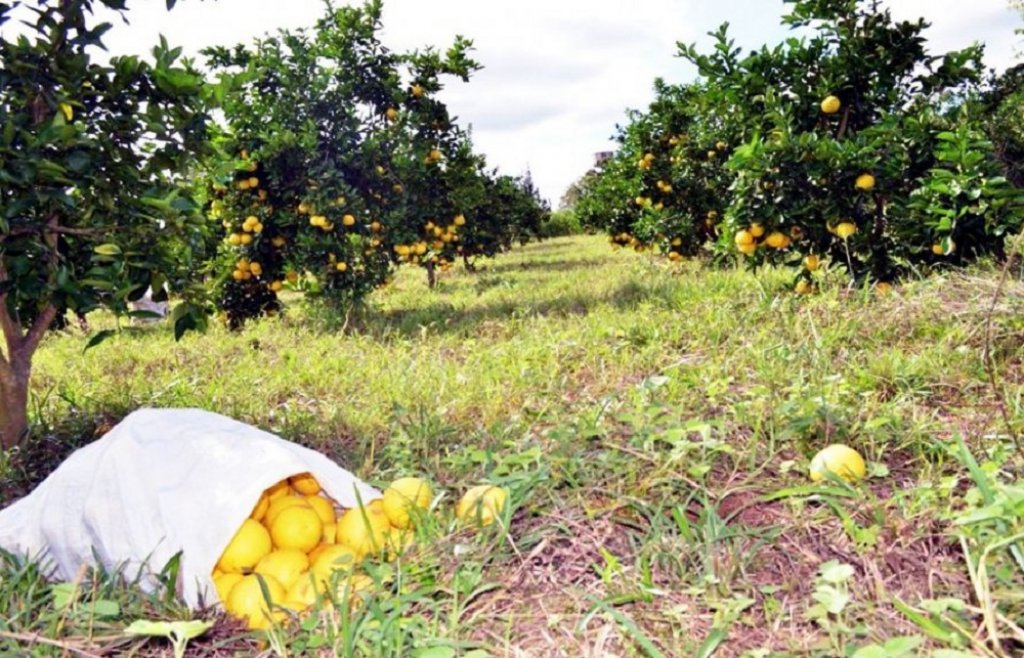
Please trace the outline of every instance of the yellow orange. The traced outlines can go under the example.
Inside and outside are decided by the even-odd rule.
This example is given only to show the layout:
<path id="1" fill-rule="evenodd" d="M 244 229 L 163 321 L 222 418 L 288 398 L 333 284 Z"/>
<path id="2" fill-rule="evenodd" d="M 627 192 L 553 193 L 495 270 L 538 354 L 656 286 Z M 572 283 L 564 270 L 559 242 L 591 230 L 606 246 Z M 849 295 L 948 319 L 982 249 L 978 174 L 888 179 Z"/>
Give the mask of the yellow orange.
<path id="1" fill-rule="evenodd" d="M 741 230 L 736 233 L 734 240 L 736 245 L 741 247 L 746 245 L 750 245 L 754 243 L 755 239 L 751 232 L 747 230 Z"/>
<path id="2" fill-rule="evenodd" d="M 236 583 L 230 591 L 225 607 L 229 614 L 246 621 L 250 629 L 261 629 L 270 628 L 271 620 L 276 618 L 271 616 L 270 605 L 285 600 L 286 590 L 274 577 L 253 574 L 245 576 Z M 264 597 L 261 579 L 269 595 L 269 601 Z"/>
<path id="3" fill-rule="evenodd" d="M 271 537 L 266 528 L 258 522 L 248 517 L 231 540 L 220 557 L 216 567 L 225 573 L 236 573 L 251 570 L 262 557 L 271 551 L 272 547 Z"/>
<path id="4" fill-rule="evenodd" d="M 299 578 L 300 574 L 308 570 L 310 565 L 308 557 L 304 552 L 294 549 L 278 549 L 267 554 L 258 562 L 254 570 L 255 573 L 273 577 L 287 589 Z"/>
<path id="5" fill-rule="evenodd" d="M 213 580 L 217 593 L 222 604 L 226 604 L 229 595 L 231 590 L 244 576 L 240 573 L 226 573 L 214 577 Z"/>
<path id="6" fill-rule="evenodd" d="M 400 528 L 408 528 L 411 522 L 409 509 L 415 507 L 423 510 L 427 509 L 433 496 L 432 490 L 428 482 L 420 478 L 412 477 L 398 478 L 384 491 L 382 499 L 382 507 L 391 525 Z"/>
<path id="7" fill-rule="evenodd" d="M 317 599 L 318 594 L 322 593 L 324 589 L 323 581 L 318 581 L 308 572 L 297 579 L 287 591 L 286 596 L 286 600 L 297 603 L 304 607 L 309 607 L 315 604 Z"/>
<path id="8" fill-rule="evenodd" d="M 334 571 L 349 571 L 355 568 L 359 560 L 359 556 L 348 546 L 338 544 L 325 547 L 317 556 L 310 567 L 310 571 L 318 581 L 328 581 Z"/>
<path id="9" fill-rule="evenodd" d="M 336 514 L 335 509 L 331 501 L 319 495 L 307 495 L 305 498 L 306 503 L 316 511 L 323 524 L 332 524 L 336 522 Z"/>
<path id="10" fill-rule="evenodd" d="M 857 232 L 857 226 L 851 222 L 843 222 L 836 226 L 835 231 L 836 235 L 845 240 Z"/>
<path id="11" fill-rule="evenodd" d="M 372 503 L 361 509 L 357 508 L 348 509 L 337 521 L 336 540 L 338 544 L 347 546 L 360 556 L 381 550 L 384 546 L 386 537 L 391 524 L 378 503 L 375 507 Z"/>
<path id="12" fill-rule="evenodd" d="M 869 173 L 862 173 L 857 178 L 855 182 L 855 186 L 858 190 L 865 191 L 871 190 L 875 185 L 875 177 Z"/>
<path id="13" fill-rule="evenodd" d="M 502 487 L 484 484 L 474 487 L 467 491 L 456 507 L 456 517 L 464 522 L 485 526 L 491 524 L 502 512 L 507 502 L 508 496 L 508 491 Z"/>
<path id="14" fill-rule="evenodd" d="M 811 461 L 809 474 L 812 481 L 820 481 L 831 475 L 837 476 L 851 483 L 863 478 L 866 474 L 866 465 L 864 459 L 856 450 L 841 444 L 832 444 L 818 452 Z"/>
<path id="15" fill-rule="evenodd" d="M 278 548 L 287 549 L 296 549 L 304 553 L 313 549 L 321 541 L 323 530 L 323 525 L 317 513 L 307 505 L 291 507 L 281 511 L 270 524 L 270 535 L 274 545 Z"/>
<path id="16" fill-rule="evenodd" d="M 288 495 L 276 499 L 271 502 L 262 522 L 269 528 L 280 513 L 286 509 L 293 507 L 309 507 L 305 497 L 293 495 Z"/>
<path id="17" fill-rule="evenodd" d="M 842 106 L 840 99 L 832 94 L 823 99 L 820 105 L 822 113 L 831 115 L 837 113 Z"/>
<path id="18" fill-rule="evenodd" d="M 319 482 L 308 472 L 291 477 L 288 481 L 291 487 L 297 492 L 305 496 L 319 493 L 321 489 Z"/>

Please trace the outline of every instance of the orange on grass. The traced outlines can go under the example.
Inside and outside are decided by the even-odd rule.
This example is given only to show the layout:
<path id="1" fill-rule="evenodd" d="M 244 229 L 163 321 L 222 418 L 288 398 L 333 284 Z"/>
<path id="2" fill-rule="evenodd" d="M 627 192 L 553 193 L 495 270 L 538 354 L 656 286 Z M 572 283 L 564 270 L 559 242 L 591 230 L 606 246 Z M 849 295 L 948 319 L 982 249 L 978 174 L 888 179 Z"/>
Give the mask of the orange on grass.
<path id="1" fill-rule="evenodd" d="M 411 525 L 410 512 L 411 508 L 427 509 L 433 496 L 432 490 L 429 483 L 420 478 L 412 477 L 404 477 L 396 480 L 384 491 L 382 499 L 382 507 L 391 525 L 400 528 L 407 528 Z"/>

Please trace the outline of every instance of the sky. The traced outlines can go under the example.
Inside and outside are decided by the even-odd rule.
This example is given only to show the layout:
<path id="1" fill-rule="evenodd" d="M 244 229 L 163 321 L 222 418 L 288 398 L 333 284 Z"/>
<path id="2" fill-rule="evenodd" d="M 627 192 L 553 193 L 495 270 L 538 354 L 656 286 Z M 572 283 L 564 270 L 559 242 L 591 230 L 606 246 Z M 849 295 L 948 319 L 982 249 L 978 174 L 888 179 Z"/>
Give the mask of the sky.
<path id="1" fill-rule="evenodd" d="M 383 42 L 396 51 L 429 46 L 445 49 L 458 33 L 474 40 L 474 58 L 485 67 L 467 83 L 451 79 L 441 96 L 462 125 L 472 127 L 475 148 L 504 173 L 517 175 L 529 170 L 542 195 L 556 206 L 565 189 L 593 165 L 595 152 L 614 149 L 612 136 L 630 108 L 643 109 L 653 99 L 652 82 L 658 76 L 673 84 L 694 79 L 694 69 L 676 56 L 678 42 L 695 42 L 706 50 L 711 39 L 705 34 L 727 21 L 737 46 L 747 50 L 783 40 L 788 34 L 778 22 L 785 9 L 782 0 L 522 0 L 511 2 L 487 2 L 480 0 L 384 0 Z M 167 13 L 164 0 L 129 0 L 128 26 L 118 18 L 105 40 L 111 53 L 146 53 L 162 34 L 191 55 L 208 45 L 232 45 L 275 30 L 312 26 L 323 11 L 323 0 L 180 0 L 174 10 Z M 964 47 L 976 41 L 986 43 L 986 65 L 1001 70 L 1019 61 L 1016 54 L 1021 44 L 1013 29 L 1024 25 L 1019 15 L 1008 9 L 1006 0 L 883 0 L 900 20 L 924 17 L 933 24 L 927 34 L 933 54 Z"/>

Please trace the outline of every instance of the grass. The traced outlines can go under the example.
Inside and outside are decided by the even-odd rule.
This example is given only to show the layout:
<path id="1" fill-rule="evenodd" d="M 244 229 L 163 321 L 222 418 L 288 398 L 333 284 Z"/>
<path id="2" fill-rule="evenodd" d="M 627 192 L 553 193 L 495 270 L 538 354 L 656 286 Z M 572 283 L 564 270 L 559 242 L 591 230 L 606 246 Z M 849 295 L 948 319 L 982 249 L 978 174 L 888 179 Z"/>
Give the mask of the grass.
<path id="1" fill-rule="evenodd" d="M 378 486 L 402 474 L 421 473 L 439 485 L 438 517 L 423 527 L 413 556 L 373 569 L 379 593 L 353 614 L 324 613 L 261 644 L 210 610 L 200 615 L 218 621 L 211 633 L 191 643 L 188 655 L 307 655 L 329 649 L 340 655 L 425 656 L 541 655 L 734 656 L 1009 656 L 1024 651 L 1022 578 L 1010 550 L 1024 524 L 1015 477 L 1023 463 L 1011 436 L 1021 434 L 1023 286 L 1013 279 L 986 323 L 998 276 L 982 269 L 910 282 L 883 298 L 824 276 L 821 294 L 803 298 L 789 293 L 792 272 L 671 266 L 645 255 L 610 250 L 602 239 L 576 236 L 532 245 L 497 259 L 475 274 L 451 272 L 430 292 L 418 272 L 406 271 L 341 325 L 295 301 L 287 314 L 231 333 L 218 327 L 175 344 L 164 326 L 133 327 L 84 355 L 82 334 L 51 335 L 36 360 L 34 387 L 38 432 L 32 447 L 8 456 L 2 470 L 6 500 L 22 495 L 63 457 L 139 406 L 200 407 L 229 415 L 321 450 Z M 168 647 L 118 634 L 134 618 L 177 619 L 190 615 L 171 599 L 143 595 L 113 575 L 83 573 L 74 615 L 59 607 L 34 566 L 11 561 L 0 570 L 6 610 L 0 625 L 0 651 L 39 655 L 129 647 L 143 656 Z M 486 480 L 510 486 L 513 505 L 503 524 L 480 535 L 459 529 L 450 516 L 451 504 L 469 485 Z M 871 477 L 859 485 L 811 484 L 804 473 L 812 453 L 831 442 L 846 442 L 868 457 Z M 95 620 L 98 599 L 118 604 L 116 613 Z"/>

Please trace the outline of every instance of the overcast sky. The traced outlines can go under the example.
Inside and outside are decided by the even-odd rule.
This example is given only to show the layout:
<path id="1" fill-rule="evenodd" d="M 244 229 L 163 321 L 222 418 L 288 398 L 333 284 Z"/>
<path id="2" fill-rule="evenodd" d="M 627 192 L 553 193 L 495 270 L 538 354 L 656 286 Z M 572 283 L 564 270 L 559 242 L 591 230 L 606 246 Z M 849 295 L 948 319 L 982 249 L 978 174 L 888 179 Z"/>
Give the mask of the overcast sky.
<path id="1" fill-rule="evenodd" d="M 476 59 L 485 67 L 467 83 L 452 80 L 443 97 L 462 124 L 472 126 L 476 148 L 505 173 L 520 174 L 529 168 L 543 195 L 555 205 L 566 188 L 592 165 L 594 152 L 614 148 L 609 139 L 628 108 L 645 108 L 652 98 L 652 80 L 659 75 L 671 83 L 693 79 L 694 70 L 676 57 L 676 41 L 708 43 L 707 33 L 728 20 L 736 44 L 746 50 L 785 38 L 779 22 L 784 6 L 781 0 L 523 0 L 509 3 L 475 0 L 385 0 L 384 42 L 396 51 L 431 45 L 444 49 L 458 33 L 474 40 Z M 128 2 L 130 26 L 117 24 L 105 38 L 111 52 L 147 52 L 161 33 L 191 54 L 208 45 L 231 45 L 277 29 L 311 26 L 324 9 L 321 0 L 183 0 L 169 13 L 163 0 L 136 0 Z M 1006 0 L 886 0 L 898 18 L 926 17 L 933 25 L 929 33 L 932 52 L 943 52 L 979 41 L 986 43 L 987 65 L 1001 69 L 1014 63 L 1018 39 L 1012 31 L 1022 24 L 1018 15 L 1007 9 Z"/>

